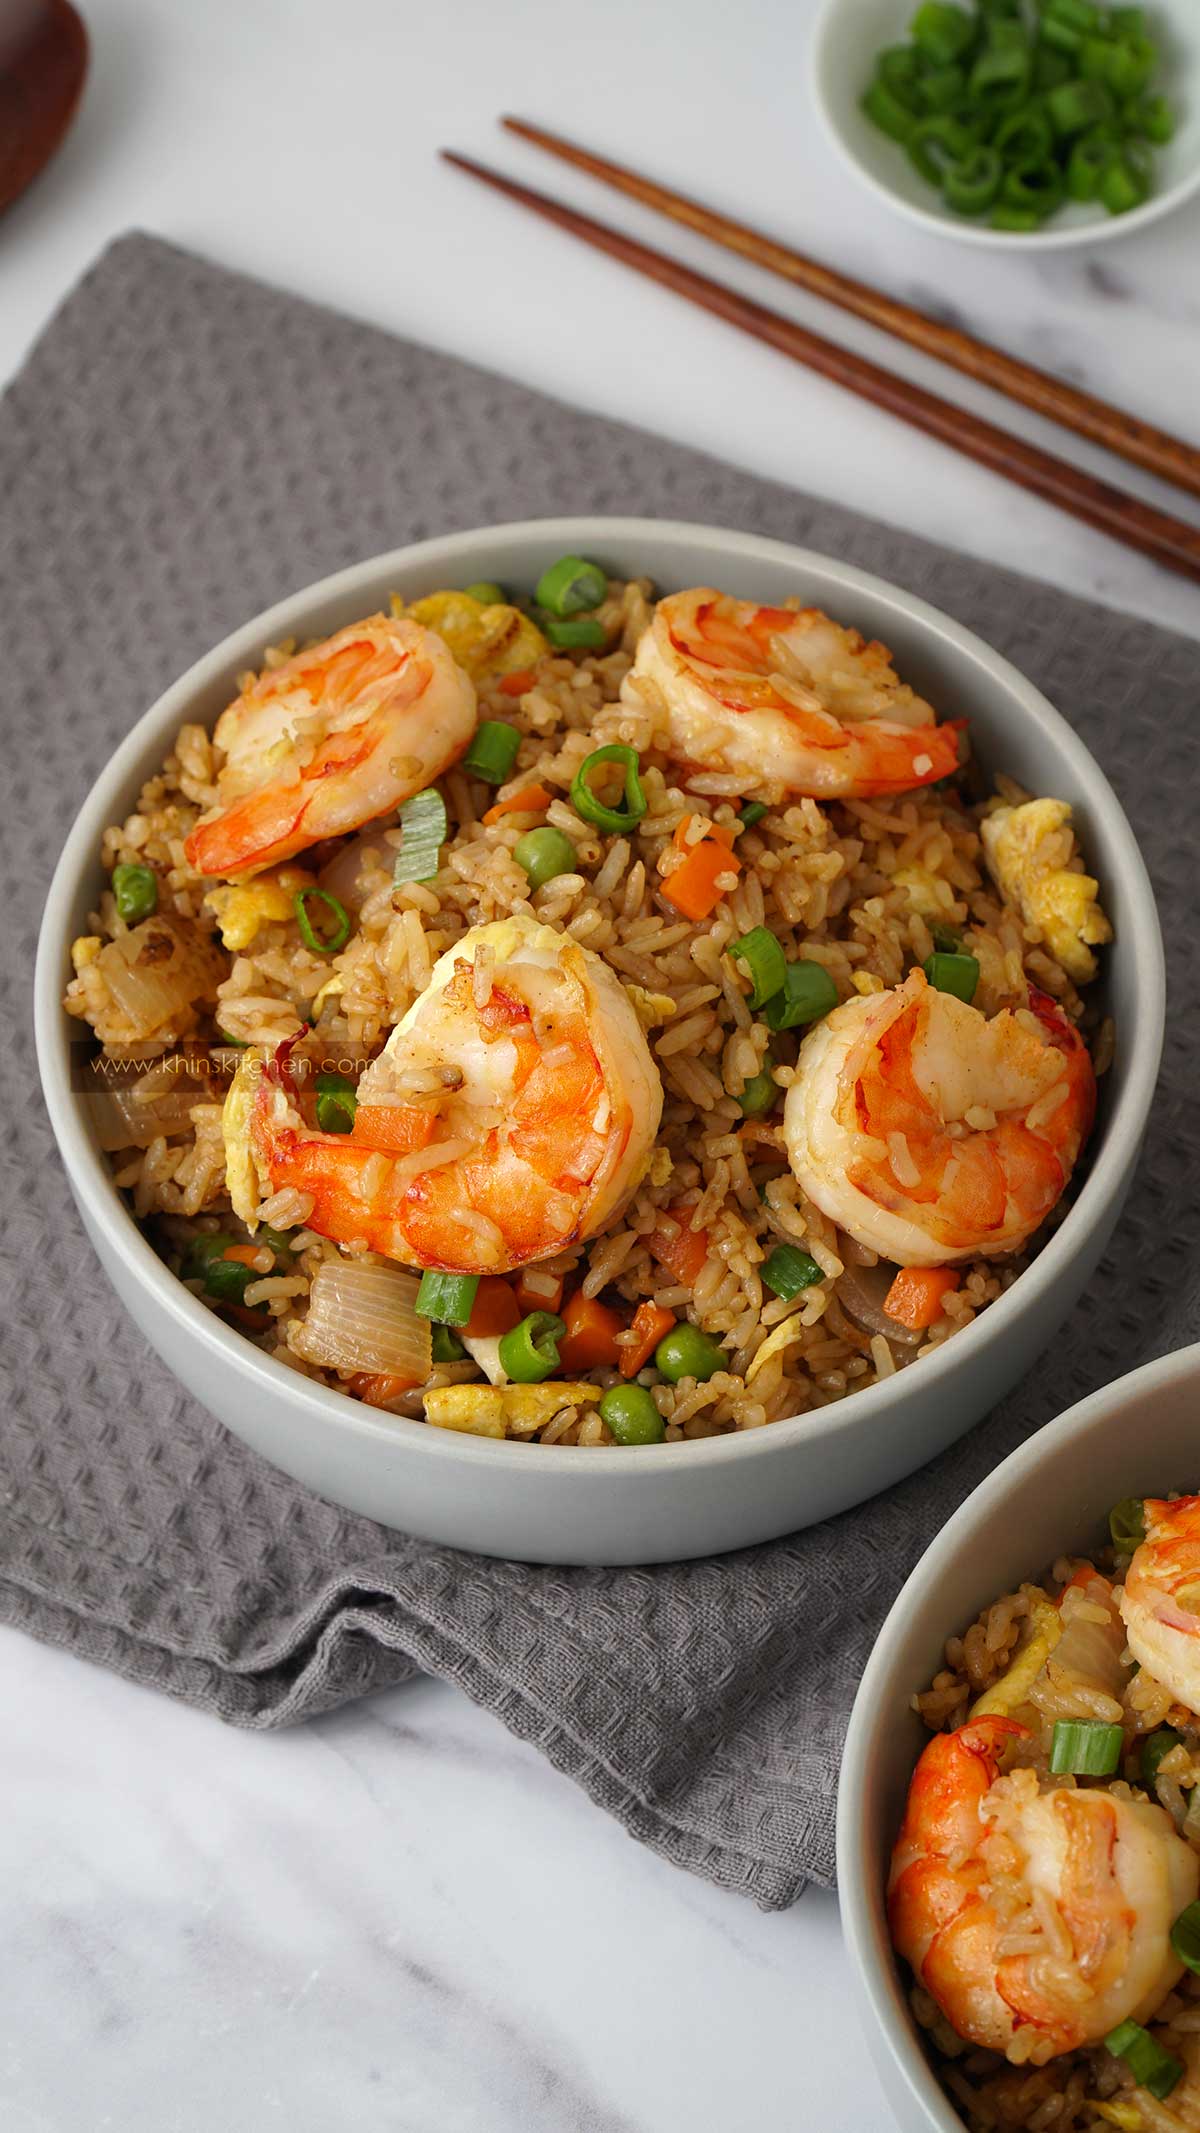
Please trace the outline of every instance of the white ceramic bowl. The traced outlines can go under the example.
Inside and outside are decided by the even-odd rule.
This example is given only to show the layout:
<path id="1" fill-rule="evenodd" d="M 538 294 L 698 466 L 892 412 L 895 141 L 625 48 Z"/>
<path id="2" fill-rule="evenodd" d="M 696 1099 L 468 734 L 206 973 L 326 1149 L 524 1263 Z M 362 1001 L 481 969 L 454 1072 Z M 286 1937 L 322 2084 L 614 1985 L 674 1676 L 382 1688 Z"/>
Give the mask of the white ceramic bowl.
<path id="1" fill-rule="evenodd" d="M 1042 250 L 1102 242 L 1128 236 L 1178 207 L 1200 188 L 1200 20 L 1183 27 L 1189 10 L 1178 5 L 1153 8 L 1153 27 L 1165 56 L 1165 88 L 1180 117 L 1173 141 L 1154 151 L 1155 191 L 1141 207 L 1116 218 L 1096 204 L 1068 203 L 1045 227 L 1033 232 L 1002 232 L 957 215 L 941 205 L 938 195 L 918 174 L 903 147 L 882 133 L 861 111 L 860 99 L 871 78 L 875 56 L 882 47 L 906 40 L 916 0 L 826 0 L 814 30 L 810 53 L 810 93 L 835 148 L 859 179 L 894 210 L 930 230 L 965 243 L 1009 250 Z"/>
<path id="2" fill-rule="evenodd" d="M 1060 1553 L 1086 1553 L 1106 1539 L 1108 1510 L 1126 1497 L 1193 1489 L 1200 1480 L 1200 1344 L 1126 1375 L 1072 1408 L 1003 1462 L 947 1523 L 910 1576 L 881 1629 L 856 1697 L 840 1769 L 836 1868 L 842 1922 L 869 2047 L 902 2133 L 961 2133 L 962 2123 L 932 2070 L 908 2006 L 909 1978 L 890 1950 L 884 1895 L 889 1858 L 914 1763 L 929 1736 L 909 1704 L 939 1668 L 946 1636 L 964 1627 L 991 1600 L 1042 1574 Z"/>
<path id="3" fill-rule="evenodd" d="M 46 903 L 36 975 L 36 1029 L 46 1102 L 83 1220 L 106 1272 L 150 1343 L 214 1414 L 258 1451 L 325 1496 L 408 1532 L 485 1552 L 535 1560 L 619 1563 L 677 1559 L 737 1547 L 816 1521 L 882 1488 L 944 1448 L 1000 1397 L 1043 1349 L 1082 1291 L 1108 1240 L 1133 1173 L 1155 1083 L 1163 1028 L 1163 955 L 1153 897 L 1134 838 L 1107 782 L 1073 731 L 1026 680 L 970 633 L 916 598 L 841 563 L 769 540 L 692 525 L 581 517 L 454 534 L 360 564 L 294 595 L 243 626 L 175 683 L 136 726 L 93 787 L 70 834 Z M 61 1010 L 70 941 L 83 927 L 100 885 L 97 855 L 104 825 L 122 819 L 185 719 L 212 723 L 242 672 L 273 639 L 323 634 L 381 605 L 394 588 L 408 596 L 485 577 L 530 587 L 548 559 L 567 550 L 593 555 L 618 574 L 648 574 L 664 589 L 705 582 L 770 603 L 798 593 L 894 647 L 901 672 L 936 703 L 967 713 L 982 760 L 1075 805 L 1085 848 L 1117 930 L 1105 981 L 1119 1037 L 1086 1179 L 1065 1221 L 1014 1287 L 934 1357 L 843 1403 L 745 1435 L 591 1454 L 452 1434 L 382 1414 L 274 1363 L 198 1303 L 161 1263 L 120 1200 L 69 1080 L 68 1042 L 80 1029 Z"/>

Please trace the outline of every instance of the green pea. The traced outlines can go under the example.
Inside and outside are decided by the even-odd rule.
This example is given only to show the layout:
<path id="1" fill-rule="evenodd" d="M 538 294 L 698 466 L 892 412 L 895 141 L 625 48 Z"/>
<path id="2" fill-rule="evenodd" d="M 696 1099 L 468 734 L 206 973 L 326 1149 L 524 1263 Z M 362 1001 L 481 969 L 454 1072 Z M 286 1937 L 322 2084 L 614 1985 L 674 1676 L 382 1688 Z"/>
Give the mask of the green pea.
<path id="1" fill-rule="evenodd" d="M 513 847 L 513 859 L 527 872 L 530 888 L 535 891 L 557 876 L 574 872 L 577 867 L 577 851 L 570 838 L 556 828 L 545 826 L 526 832 Z"/>
<path id="2" fill-rule="evenodd" d="M 651 1394 L 647 1389 L 635 1383 L 610 1387 L 601 1399 L 599 1413 L 619 1445 L 640 1445 L 662 1441 L 665 1434 L 665 1425 Z"/>
<path id="3" fill-rule="evenodd" d="M 738 1100 L 744 1115 L 749 1118 L 757 1118 L 765 1115 L 772 1109 L 779 1094 L 779 1089 L 769 1068 L 765 1068 L 746 1082 Z"/>
<path id="4" fill-rule="evenodd" d="M 157 876 L 151 868 L 140 864 L 120 863 L 112 871 L 112 888 L 119 916 L 125 924 L 132 925 L 146 919 L 156 911 L 158 899 Z"/>
<path id="5" fill-rule="evenodd" d="M 705 1382 L 726 1365 L 727 1358 L 720 1344 L 693 1324 L 683 1320 L 664 1336 L 655 1352 L 654 1362 L 661 1375 L 673 1384 L 687 1376 Z"/>

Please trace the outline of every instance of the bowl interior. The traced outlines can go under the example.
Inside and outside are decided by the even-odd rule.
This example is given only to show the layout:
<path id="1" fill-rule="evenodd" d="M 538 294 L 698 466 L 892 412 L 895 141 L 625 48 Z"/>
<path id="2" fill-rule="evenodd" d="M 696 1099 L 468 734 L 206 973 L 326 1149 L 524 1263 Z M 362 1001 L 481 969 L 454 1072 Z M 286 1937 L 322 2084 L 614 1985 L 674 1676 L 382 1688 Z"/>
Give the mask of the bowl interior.
<path id="1" fill-rule="evenodd" d="M 901 211 L 932 229 L 970 243 L 1014 249 L 1044 248 L 1095 242 L 1129 234 L 1181 202 L 1200 182 L 1200 23 L 1185 31 L 1181 6 L 1154 8 L 1152 28 L 1164 59 L 1158 75 L 1177 110 L 1178 128 L 1171 142 L 1154 150 L 1155 190 L 1145 205 L 1117 218 L 1095 203 L 1068 203 L 1043 230 L 1028 233 L 996 231 L 952 213 L 916 171 L 905 149 L 880 131 L 862 112 L 859 101 L 871 77 L 875 55 L 885 46 L 907 40 L 914 0 L 827 0 L 813 37 L 812 80 L 815 101 L 835 143 L 863 180 Z"/>
<path id="2" fill-rule="evenodd" d="M 908 1701 L 939 1669 L 945 1637 L 964 1628 L 992 1600 L 1045 1573 L 1058 1554 L 1087 1551 L 1107 1540 L 1107 1516 L 1113 1505 L 1128 1496 L 1194 1490 L 1200 1482 L 1200 1438 L 1195 1425 L 1200 1397 L 1200 1344 L 1146 1366 L 1093 1395 L 1033 1437 L 970 1496 L 921 1559 L 886 1620 L 858 1690 L 841 1769 L 838 1838 L 838 1881 L 843 1920 L 871 2041 L 904 2127 L 954 2133 L 962 2126 L 933 2073 L 908 2007 L 906 1979 L 890 1948 L 884 1898 L 888 1863 L 914 1763 L 929 1736 Z"/>
<path id="3" fill-rule="evenodd" d="M 920 1365 L 927 1399 L 938 1401 L 962 1358 L 985 1350 L 1001 1358 L 1009 1328 L 1033 1295 L 1044 1295 L 1132 1162 L 1144 1125 L 1157 1071 L 1163 1016 L 1162 947 L 1150 888 L 1134 838 L 1106 780 L 1071 729 L 1023 677 L 968 632 L 919 600 L 845 564 L 780 543 L 704 527 L 647 521 L 572 519 L 537 522 L 446 536 L 351 568 L 285 600 L 241 628 L 181 677 L 135 728 L 96 781 L 72 829 L 45 907 L 36 986 L 39 1048 L 47 1100 L 72 1181 L 89 1218 L 164 1312 L 228 1351 L 231 1346 L 258 1380 L 274 1381 L 283 1399 L 321 1409 L 331 1422 L 389 1445 L 405 1438 L 433 1457 L 483 1468 L 512 1453 L 489 1440 L 432 1432 L 423 1424 L 364 1414 L 360 1406 L 269 1361 L 184 1291 L 141 1236 L 113 1186 L 81 1101 L 71 1090 L 70 1057 L 80 1029 L 60 1009 L 71 937 L 82 929 L 97 892 L 99 843 L 104 827 L 125 814 L 184 719 L 211 723 L 230 698 L 238 672 L 258 662 L 264 646 L 286 635 L 317 636 L 384 604 L 393 589 L 413 598 L 442 585 L 491 576 L 513 586 L 532 586 L 548 557 L 568 550 L 592 555 L 614 573 L 650 575 L 662 589 L 713 581 L 729 591 L 773 603 L 796 593 L 893 647 L 900 671 L 946 715 L 968 713 L 981 760 L 1073 802 L 1089 863 L 1100 879 L 1118 937 L 1107 957 L 1102 998 L 1120 1034 L 1086 1180 L 1068 1216 L 1020 1281 L 950 1345 Z M 821 1444 L 878 1424 L 911 1398 L 907 1372 L 844 1402 L 759 1432 L 680 1445 L 609 1450 L 604 1460 L 574 1463 L 589 1480 L 633 1461 L 647 1481 L 657 1466 L 754 1458 L 755 1441 L 794 1432 Z M 563 1457 L 554 1447 L 522 1446 L 522 1461 L 563 1473 Z M 946 1426 L 943 1443 L 970 1424 L 973 1411 Z"/>

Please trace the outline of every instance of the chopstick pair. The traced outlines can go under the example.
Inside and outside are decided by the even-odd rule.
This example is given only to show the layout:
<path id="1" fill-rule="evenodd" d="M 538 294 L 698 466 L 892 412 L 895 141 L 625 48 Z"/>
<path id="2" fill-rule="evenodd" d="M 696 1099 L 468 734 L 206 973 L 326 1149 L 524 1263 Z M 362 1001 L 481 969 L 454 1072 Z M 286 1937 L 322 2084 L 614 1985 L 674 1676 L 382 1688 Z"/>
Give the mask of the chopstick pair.
<path id="1" fill-rule="evenodd" d="M 453 150 L 442 150 L 443 159 L 593 246 L 785 354 L 1193 582 L 1200 582 L 1200 530 L 868 360 L 634 238 Z M 549 131 L 509 116 L 501 120 L 506 129 L 726 248 L 857 315 L 1195 496 L 1200 496 L 1200 451 L 1145 422 L 910 307 Z"/>

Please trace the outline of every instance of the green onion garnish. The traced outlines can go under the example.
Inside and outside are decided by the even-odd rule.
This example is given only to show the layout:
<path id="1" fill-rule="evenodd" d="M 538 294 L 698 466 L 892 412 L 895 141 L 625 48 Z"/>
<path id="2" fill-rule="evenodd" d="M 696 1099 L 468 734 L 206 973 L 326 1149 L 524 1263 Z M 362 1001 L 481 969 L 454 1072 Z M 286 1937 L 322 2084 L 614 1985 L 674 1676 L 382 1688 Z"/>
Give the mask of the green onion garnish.
<path id="1" fill-rule="evenodd" d="M 1078 134 L 1115 117 L 1116 106 L 1112 95 L 1105 84 L 1097 81 L 1081 79 L 1067 82 L 1047 93 L 1046 106 L 1052 125 L 1061 137 Z"/>
<path id="2" fill-rule="evenodd" d="M 220 1046 L 241 1049 L 247 1049 L 250 1041 L 235 1037 L 218 1027 L 216 1032 L 217 1040 Z"/>
<path id="3" fill-rule="evenodd" d="M 765 803 L 755 801 L 749 803 L 741 809 L 737 826 L 739 830 L 750 828 L 765 817 L 769 811 Z"/>
<path id="4" fill-rule="evenodd" d="M 114 867 L 112 875 L 112 887 L 118 914 L 125 924 L 132 925 L 152 915 L 157 910 L 158 894 L 157 876 L 151 868 L 140 864 L 121 863 Z"/>
<path id="5" fill-rule="evenodd" d="M 501 1336 L 498 1343 L 498 1359 L 509 1379 L 516 1383 L 538 1383 L 551 1376 L 559 1366 L 559 1343 L 566 1330 L 565 1323 L 559 1316 L 536 1310 L 524 1318 L 517 1326 Z"/>
<path id="6" fill-rule="evenodd" d="M 609 743 L 590 753 L 576 771 L 570 789 L 570 800 L 579 816 L 590 824 L 620 835 L 632 828 L 646 815 L 648 803 L 639 778 L 640 760 L 636 751 L 625 744 Z M 620 808 L 609 807 L 595 796 L 590 783 L 591 776 L 598 767 L 610 762 L 624 767 L 624 805 Z"/>
<path id="7" fill-rule="evenodd" d="M 451 1328 L 442 1324 L 434 1324 L 431 1329 L 431 1353 L 433 1363 L 449 1363 L 461 1360 L 465 1357 L 467 1352 L 461 1341 Z"/>
<path id="8" fill-rule="evenodd" d="M 1146 1539 L 1143 1499 L 1123 1499 L 1109 1513 L 1109 1529 L 1113 1545 L 1120 1555 L 1131 1555 Z"/>
<path id="9" fill-rule="evenodd" d="M 502 784 L 511 772 L 520 746 L 521 736 L 516 728 L 503 721 L 485 720 L 480 723 L 463 758 L 463 766 L 472 774 L 495 786 Z"/>
<path id="10" fill-rule="evenodd" d="M 959 58 L 974 42 L 975 24 L 963 8 L 948 4 L 938 4 L 938 0 L 926 0 L 917 9 L 911 21 L 911 33 L 921 55 L 935 65 L 943 66 Z"/>
<path id="11" fill-rule="evenodd" d="M 651 1393 L 645 1388 L 635 1383 L 611 1386 L 600 1401 L 599 1413 L 619 1445 L 639 1445 L 662 1441 L 665 1434 L 665 1425 Z"/>
<path id="12" fill-rule="evenodd" d="M 822 965 L 811 961 L 798 961 L 787 964 L 784 987 L 766 1003 L 762 1012 L 769 1027 L 776 1032 L 813 1023 L 837 1006 L 838 995 L 833 981 Z"/>
<path id="13" fill-rule="evenodd" d="M 579 860 L 574 844 L 562 831 L 550 826 L 543 826 L 525 833 L 513 847 L 513 859 L 526 872 L 531 890 L 535 891 L 552 879 L 575 872 Z"/>
<path id="14" fill-rule="evenodd" d="M 357 1104 L 356 1085 L 335 1072 L 321 1072 L 315 1078 L 317 1125 L 322 1132 L 333 1134 L 349 1134 L 353 1129 Z"/>
<path id="15" fill-rule="evenodd" d="M 1001 197 L 1004 203 L 1015 208 L 1029 210 L 1044 218 L 1049 216 L 1063 201 L 1065 194 L 1064 177 L 1057 163 L 1050 156 L 1037 160 L 1028 160 L 1014 163 L 1004 175 L 1001 190 Z"/>
<path id="16" fill-rule="evenodd" d="M 1132 2073 L 1137 2084 L 1145 2088 L 1158 2100 L 1165 2100 L 1183 2076 L 1184 2069 L 1181 2063 L 1161 2047 L 1146 2029 L 1132 2020 L 1127 2020 L 1112 2030 L 1104 2039 L 1106 2047 L 1113 2056 L 1122 2058 Z"/>
<path id="17" fill-rule="evenodd" d="M 233 1235 L 224 1233 L 200 1233 L 191 1238 L 183 1258 L 180 1271 L 181 1279 L 186 1280 L 204 1279 L 211 1263 L 222 1259 L 226 1249 L 238 1241 Z"/>
<path id="18" fill-rule="evenodd" d="M 486 606 L 506 603 L 504 589 L 494 581 L 476 581 L 464 588 L 465 595 Z"/>
<path id="19" fill-rule="evenodd" d="M 438 870 L 441 847 L 449 832 L 444 798 L 435 786 L 413 795 L 400 809 L 399 820 L 402 833 L 402 844 L 394 862 L 393 881 L 395 886 L 426 881 L 434 877 Z"/>
<path id="20" fill-rule="evenodd" d="M 962 946 L 961 937 L 954 929 L 934 924 L 930 929 L 935 951 L 942 954 L 952 955 L 960 953 Z"/>
<path id="21" fill-rule="evenodd" d="M 345 908 L 338 899 L 326 890 L 313 886 L 308 886 L 296 892 L 293 900 L 297 923 L 303 940 L 310 951 L 323 955 L 334 954 L 344 947 L 351 934 L 351 920 Z M 307 909 L 309 903 L 320 904 L 331 914 L 334 930 L 323 938 L 317 935 Z"/>
<path id="22" fill-rule="evenodd" d="M 779 1244 L 774 1247 L 760 1268 L 762 1282 L 780 1298 L 788 1302 L 804 1289 L 824 1279 L 822 1270 L 813 1257 L 806 1251 L 788 1244 Z"/>
<path id="23" fill-rule="evenodd" d="M 449 1274 L 434 1270 L 426 1270 L 422 1275 L 414 1305 L 416 1314 L 445 1325 L 462 1326 L 468 1324 L 474 1304 L 480 1277 Z"/>
<path id="24" fill-rule="evenodd" d="M 1200 1902 L 1193 1901 L 1181 1912 L 1171 1928 L 1170 1943 L 1177 1958 L 1194 1974 L 1200 1975 Z"/>
<path id="25" fill-rule="evenodd" d="M 1123 1730 L 1121 1725 L 1087 1719 L 1056 1721 L 1053 1731 L 1050 1758 L 1050 1769 L 1053 1774 L 1073 1774 L 1083 1776 L 1110 1776 L 1119 1768 L 1123 1746 Z"/>
<path id="26" fill-rule="evenodd" d="M 255 1270 L 239 1261 L 216 1257 L 210 1260 L 204 1272 L 204 1287 L 207 1294 L 223 1302 L 243 1303 L 246 1290 L 251 1283 L 264 1277 Z"/>
<path id="27" fill-rule="evenodd" d="M 994 148 L 984 143 L 972 147 L 962 159 L 948 166 L 942 177 L 942 195 L 948 207 L 963 215 L 976 215 L 992 205 L 1000 191 L 1004 174 L 1000 156 Z"/>
<path id="28" fill-rule="evenodd" d="M 1143 1782 L 1148 1789 L 1153 1791 L 1161 1763 L 1174 1747 L 1180 1744 L 1182 1736 L 1173 1728 L 1162 1725 L 1143 1740 L 1140 1752 L 1140 1770 Z"/>
<path id="29" fill-rule="evenodd" d="M 607 579 L 605 573 L 595 564 L 576 556 L 567 555 L 560 558 L 543 573 L 535 590 L 535 602 L 552 616 L 562 618 L 574 616 L 597 608 L 607 596 Z"/>
<path id="30" fill-rule="evenodd" d="M 561 619 L 550 616 L 541 616 L 539 625 L 550 644 L 560 649 L 598 649 L 606 643 L 607 633 L 603 624 L 594 616 L 577 616 Z"/>
<path id="31" fill-rule="evenodd" d="M 748 1001 L 750 1008 L 755 1011 L 782 990 L 787 981 L 787 964 L 783 949 L 775 935 L 765 926 L 756 926 L 749 932 L 731 943 L 726 952 L 733 959 L 743 964 L 750 977 L 752 987 Z"/>
<path id="32" fill-rule="evenodd" d="M 980 966 L 976 957 L 960 952 L 947 953 L 935 951 L 922 966 L 929 984 L 938 991 L 952 995 L 968 1005 L 973 999 L 979 982 Z"/>

